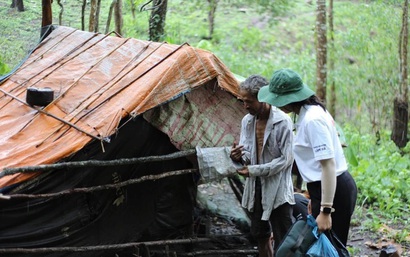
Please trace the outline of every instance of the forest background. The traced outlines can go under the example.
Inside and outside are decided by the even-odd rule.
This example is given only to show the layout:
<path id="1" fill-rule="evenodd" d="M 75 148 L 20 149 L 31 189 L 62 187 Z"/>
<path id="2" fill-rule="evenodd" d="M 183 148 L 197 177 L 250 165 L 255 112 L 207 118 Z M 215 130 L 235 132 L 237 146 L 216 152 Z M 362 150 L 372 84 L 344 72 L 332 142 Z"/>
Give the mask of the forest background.
<path id="1" fill-rule="evenodd" d="M 376 231 L 409 249 L 410 241 L 410 144 L 399 149 L 391 139 L 394 100 L 400 90 L 399 45 L 402 22 L 403 0 L 346 1 L 333 2 L 334 31 L 330 36 L 334 39 L 332 47 L 328 47 L 328 59 L 332 61 L 332 67 L 328 71 L 328 82 L 335 86 L 335 119 L 343 130 L 342 138 L 347 145 L 345 149 L 351 171 L 359 188 L 359 197 L 353 223 L 360 223 L 363 230 Z M 193 46 L 211 51 L 218 57 L 238 76 L 246 77 L 252 74 L 260 74 L 269 79 L 275 69 L 289 67 L 299 72 L 305 83 L 314 89 L 316 84 L 316 1 L 295 0 L 291 1 L 205 0 L 168 0 L 165 28 L 160 40 L 173 44 L 188 43 Z M 39 42 L 42 12 L 41 0 L 24 0 L 24 13 L 9 7 L 13 0 L 0 0 L 0 75 L 12 71 Z M 122 1 L 122 36 L 149 40 L 149 21 L 152 9 L 147 0 Z M 82 0 L 63 0 L 53 2 L 53 23 L 81 29 L 81 12 Z M 97 32 L 106 33 L 114 30 L 115 23 L 107 23 L 112 0 L 102 0 Z M 210 27 L 210 3 L 218 4 L 214 10 L 214 25 Z M 85 21 L 87 31 L 90 6 L 87 2 Z"/>

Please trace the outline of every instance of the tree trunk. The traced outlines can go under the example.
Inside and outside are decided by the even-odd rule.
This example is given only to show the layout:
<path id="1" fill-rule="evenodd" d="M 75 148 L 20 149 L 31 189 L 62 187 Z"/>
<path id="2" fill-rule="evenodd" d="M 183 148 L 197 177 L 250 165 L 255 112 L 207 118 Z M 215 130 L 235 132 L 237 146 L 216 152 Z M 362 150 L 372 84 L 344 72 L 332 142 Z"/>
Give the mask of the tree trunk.
<path id="1" fill-rule="evenodd" d="M 115 31 L 120 35 L 122 35 L 123 20 L 122 11 L 122 0 L 117 0 L 116 3 L 114 10 L 115 26 Z"/>
<path id="2" fill-rule="evenodd" d="M 316 76 L 317 80 L 316 87 L 316 95 L 320 98 L 326 103 L 326 79 L 327 69 L 326 65 L 327 51 L 327 47 L 326 24 L 326 0 L 317 0 L 317 13 L 316 22 L 317 44 L 317 63 Z"/>
<path id="3" fill-rule="evenodd" d="M 401 148 L 405 147 L 408 141 L 407 139 L 408 121 L 408 101 L 401 99 L 397 96 L 394 100 L 394 112 L 393 129 L 392 133 L 391 138 L 398 147 Z"/>
<path id="4" fill-rule="evenodd" d="M 164 30 L 166 17 L 167 7 L 167 0 L 154 0 L 150 18 L 149 21 L 149 37 L 150 41 L 152 41 L 159 42 L 163 40 L 164 36 Z"/>
<path id="5" fill-rule="evenodd" d="M 40 36 L 41 40 L 48 36 L 49 32 L 50 34 L 52 30 L 52 27 L 50 26 L 52 23 L 52 4 L 51 6 L 52 0 L 42 0 L 42 23 L 41 27 Z"/>
<path id="6" fill-rule="evenodd" d="M 135 13 L 136 9 L 134 0 L 130 0 L 131 10 L 132 16 L 135 21 L 136 16 L 135 18 Z"/>
<path id="7" fill-rule="evenodd" d="M 57 0 L 58 5 L 60 6 L 59 19 L 59 25 L 62 25 L 62 18 L 64 10 L 64 6 L 62 5 L 61 0 Z"/>
<path id="8" fill-rule="evenodd" d="M 52 24 L 52 15 L 51 0 L 42 0 L 42 27 L 47 26 Z"/>
<path id="9" fill-rule="evenodd" d="M 91 0 L 90 3 L 90 7 L 89 24 L 89 31 L 92 32 L 94 31 L 95 27 L 95 18 L 96 12 L 97 0 Z"/>
<path id="10" fill-rule="evenodd" d="M 87 0 L 83 0 L 82 2 L 81 15 L 81 30 L 83 30 L 84 32 L 85 28 L 85 12 L 86 4 Z"/>
<path id="11" fill-rule="evenodd" d="M 11 8 L 17 8 L 18 11 L 21 12 L 25 11 L 23 0 L 12 0 Z"/>
<path id="12" fill-rule="evenodd" d="M 109 33 L 110 29 L 110 26 L 112 18 L 112 14 L 115 7 L 117 3 L 117 0 L 113 0 L 110 5 L 109 11 L 107 19 L 106 29 L 105 30 L 105 34 Z"/>
<path id="13" fill-rule="evenodd" d="M 408 141 L 407 139 L 408 131 L 408 121 L 409 117 L 408 108 L 408 67 L 407 63 L 408 41 L 408 0 L 405 0 L 403 8 L 402 25 L 399 38 L 399 56 L 400 62 L 399 66 L 400 72 L 400 82 L 399 95 L 395 97 L 394 104 L 394 116 L 392 133 L 391 138 L 397 146 L 401 148 L 405 147 Z"/>
<path id="14" fill-rule="evenodd" d="M 98 32 L 99 30 L 99 20 L 101 5 L 101 0 L 97 0 L 97 11 L 95 17 L 95 22 L 96 26 L 94 32 Z"/>
<path id="15" fill-rule="evenodd" d="M 219 0 L 208 0 L 209 8 L 208 14 L 209 30 L 209 35 L 208 39 L 212 39 L 214 30 L 215 12 L 216 14 L 217 5 Z"/>
<path id="16" fill-rule="evenodd" d="M 92 32 L 98 32 L 99 26 L 99 17 L 101 2 L 101 0 L 91 0 L 90 5 L 91 6 L 89 22 L 89 31 Z"/>
<path id="17" fill-rule="evenodd" d="M 334 54 L 335 50 L 334 43 L 334 32 L 333 13 L 334 15 L 333 8 L 333 0 L 329 0 L 329 15 L 328 13 L 329 20 L 329 24 L 330 42 L 329 47 L 330 45 L 329 67 L 328 72 L 332 75 L 334 74 Z M 336 89 L 334 77 L 335 76 L 330 76 L 331 80 L 330 85 L 329 99 L 330 98 L 328 102 L 327 107 L 334 119 L 336 119 Z"/>

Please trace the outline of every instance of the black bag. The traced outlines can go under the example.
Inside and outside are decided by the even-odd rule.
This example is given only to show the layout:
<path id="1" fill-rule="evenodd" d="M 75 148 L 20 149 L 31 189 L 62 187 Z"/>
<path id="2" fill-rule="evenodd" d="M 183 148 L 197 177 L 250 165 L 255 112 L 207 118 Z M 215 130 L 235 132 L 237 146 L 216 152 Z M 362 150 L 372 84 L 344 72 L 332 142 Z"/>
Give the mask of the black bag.
<path id="1" fill-rule="evenodd" d="M 310 247 L 316 240 L 316 238 L 312 232 L 314 225 L 308 220 L 311 219 L 316 220 L 309 214 L 306 220 L 302 218 L 298 218 L 296 222 L 292 226 L 287 233 L 285 237 L 279 246 L 275 254 L 275 257 L 304 257 L 306 253 Z"/>
<path id="2" fill-rule="evenodd" d="M 331 229 L 328 234 L 329 238 L 330 241 L 337 251 L 339 255 L 339 257 L 350 257 L 350 255 L 348 251 L 341 241 L 340 240 L 332 229 Z"/>

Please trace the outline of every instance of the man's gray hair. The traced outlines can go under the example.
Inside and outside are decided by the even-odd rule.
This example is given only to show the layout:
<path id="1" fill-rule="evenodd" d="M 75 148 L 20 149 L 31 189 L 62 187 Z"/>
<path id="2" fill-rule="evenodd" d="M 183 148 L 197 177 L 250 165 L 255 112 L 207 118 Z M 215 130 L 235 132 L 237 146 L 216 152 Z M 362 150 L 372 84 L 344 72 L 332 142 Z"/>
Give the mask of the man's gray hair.
<path id="1" fill-rule="evenodd" d="M 258 93 L 261 87 L 268 85 L 269 83 L 267 79 L 260 75 L 255 74 L 250 76 L 244 81 L 240 83 L 240 89 L 250 92 L 252 95 L 257 96 Z"/>

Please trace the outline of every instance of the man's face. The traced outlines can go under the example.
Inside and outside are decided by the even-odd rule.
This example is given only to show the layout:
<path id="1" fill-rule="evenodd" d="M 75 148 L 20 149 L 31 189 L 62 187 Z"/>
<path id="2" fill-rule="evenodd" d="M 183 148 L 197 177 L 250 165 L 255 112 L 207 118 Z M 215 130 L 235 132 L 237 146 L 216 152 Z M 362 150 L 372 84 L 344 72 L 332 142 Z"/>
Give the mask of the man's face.
<path id="1" fill-rule="evenodd" d="M 262 107 L 262 103 L 259 102 L 255 96 L 253 96 L 250 92 L 241 89 L 239 92 L 240 96 L 240 100 L 244 101 L 243 102 L 244 108 L 252 115 L 257 115 L 260 111 Z"/>

